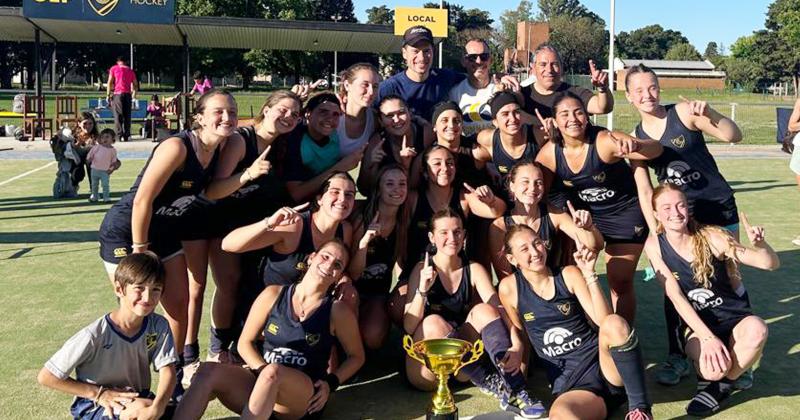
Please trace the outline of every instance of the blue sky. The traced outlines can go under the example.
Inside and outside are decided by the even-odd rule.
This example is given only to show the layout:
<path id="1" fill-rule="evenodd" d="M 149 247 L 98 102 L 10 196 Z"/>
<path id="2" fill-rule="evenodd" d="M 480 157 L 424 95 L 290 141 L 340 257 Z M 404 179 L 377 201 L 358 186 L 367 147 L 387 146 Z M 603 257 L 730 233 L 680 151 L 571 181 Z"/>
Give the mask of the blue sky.
<path id="1" fill-rule="evenodd" d="M 641 0 L 616 0 L 616 25 L 615 32 L 628 31 L 652 24 L 659 24 L 666 29 L 679 30 L 702 53 L 709 41 L 721 43 L 727 48 L 740 36 L 748 35 L 756 30 L 763 29 L 767 8 L 772 0 L 747 0 L 743 1 L 717 0 L 673 0 L 663 1 Z M 517 7 L 519 0 L 456 0 L 452 2 L 468 8 L 487 9 L 496 23 L 503 11 Z M 382 3 L 372 0 L 353 0 L 357 18 L 362 22 L 366 21 L 366 9 L 383 3 L 390 8 L 401 6 L 419 7 L 427 1 L 421 0 L 386 0 Z M 585 6 L 602 17 L 609 24 L 610 0 L 580 0 Z M 538 13 L 537 0 L 531 0 Z"/>

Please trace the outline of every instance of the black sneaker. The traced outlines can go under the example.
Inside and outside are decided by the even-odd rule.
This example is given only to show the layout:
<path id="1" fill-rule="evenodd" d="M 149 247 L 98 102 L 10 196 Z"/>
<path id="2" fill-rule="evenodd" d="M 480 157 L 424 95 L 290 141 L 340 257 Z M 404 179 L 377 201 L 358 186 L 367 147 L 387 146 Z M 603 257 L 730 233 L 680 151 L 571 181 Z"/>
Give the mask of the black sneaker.
<path id="1" fill-rule="evenodd" d="M 689 415 L 704 417 L 712 414 L 719 410 L 722 402 L 730 396 L 733 390 L 733 386 L 724 386 L 720 381 L 711 382 L 696 394 L 687 406 L 686 411 Z"/>

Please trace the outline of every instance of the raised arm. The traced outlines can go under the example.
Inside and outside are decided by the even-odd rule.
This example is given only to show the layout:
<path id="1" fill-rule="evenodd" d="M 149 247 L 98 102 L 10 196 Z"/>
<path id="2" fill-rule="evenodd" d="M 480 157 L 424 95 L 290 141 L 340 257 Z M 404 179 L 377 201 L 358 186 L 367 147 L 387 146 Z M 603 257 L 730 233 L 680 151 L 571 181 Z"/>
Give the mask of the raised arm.
<path id="1" fill-rule="evenodd" d="M 423 262 L 416 264 L 410 276 L 407 290 L 405 310 L 403 320 L 403 326 L 406 333 L 412 335 L 424 318 L 425 303 L 429 292 L 437 275 L 436 270 L 429 262 L 430 258 L 426 251 Z"/>
<path id="2" fill-rule="evenodd" d="M 604 245 L 604 241 L 601 233 L 594 225 L 590 213 L 585 210 L 577 210 L 573 207 L 571 202 L 567 199 L 567 203 L 568 214 L 552 206 L 548 206 L 549 215 L 555 227 L 566 234 L 577 243 L 581 243 L 590 249 L 596 251 L 603 249 Z"/>
<path id="3" fill-rule="evenodd" d="M 685 123 L 686 127 L 692 130 L 698 130 L 724 141 L 731 143 L 739 143 L 742 139 L 742 135 L 741 131 L 735 122 L 712 108 L 704 101 L 699 101 L 689 100 L 680 96 L 682 102 L 676 105 L 676 108 L 681 121 Z"/>
<path id="4" fill-rule="evenodd" d="M 599 278 L 595 270 L 595 265 L 597 257 L 597 253 L 587 248 L 581 244 L 577 242 L 577 251 L 573 254 L 576 262 L 577 266 L 569 266 L 563 269 L 564 281 L 570 291 L 575 294 L 582 307 L 595 325 L 599 326 L 608 315 L 612 312 L 599 283 Z"/>
<path id="5" fill-rule="evenodd" d="M 367 145 L 368 144 L 364 144 L 359 151 L 350 154 L 341 158 L 335 165 L 312 178 L 306 181 L 288 181 L 286 184 L 287 189 L 292 198 L 296 202 L 302 202 L 311 200 L 321 187 L 327 178 L 335 172 L 348 172 L 356 168 L 361 160 Z"/>
<path id="6" fill-rule="evenodd" d="M 235 192 L 246 183 L 268 173 L 271 168 L 271 163 L 265 159 L 272 146 L 268 146 L 264 151 L 253 163 L 250 167 L 239 173 L 233 174 L 235 168 L 244 156 L 245 151 L 244 140 L 239 134 L 235 134 L 229 138 L 226 145 L 221 152 L 220 161 L 215 173 L 214 179 L 206 189 L 206 196 L 213 200 L 221 199 Z"/>
<path id="7" fill-rule="evenodd" d="M 597 150 L 600 157 L 604 162 L 613 163 L 624 158 L 631 160 L 650 160 L 660 156 L 663 151 L 663 147 L 657 140 L 648 140 L 638 139 L 619 131 L 602 131 L 597 138 Z"/>
<path id="8" fill-rule="evenodd" d="M 475 188 L 465 183 L 463 184 L 463 203 L 467 204 L 464 212 L 474 214 L 482 218 L 493 219 L 502 216 L 506 209 L 506 205 L 503 200 L 495 196 L 491 188 L 485 185 Z"/>
<path id="9" fill-rule="evenodd" d="M 497 278 L 501 279 L 512 273 L 512 267 L 506 257 L 504 249 L 504 240 L 506 232 L 506 226 L 503 217 L 499 217 L 489 226 L 489 251 L 491 254 L 491 261 Z"/>
<path id="10" fill-rule="evenodd" d="M 593 95 L 587 104 L 587 110 L 589 113 L 597 115 L 610 113 L 613 109 L 614 105 L 614 98 L 612 93 L 608 88 L 608 73 L 597 68 L 593 60 L 589 60 L 589 65 L 592 85 L 597 89 L 597 93 Z"/>
<path id="11" fill-rule="evenodd" d="M 749 247 L 745 246 L 737 241 L 733 236 L 722 232 L 717 233 L 712 236 L 712 246 L 718 250 L 722 250 L 728 257 L 733 257 L 738 261 L 746 265 L 765 270 L 771 271 L 780 267 L 780 261 L 778 255 L 765 240 L 765 232 L 763 227 L 751 225 L 746 215 L 742 212 L 740 216 L 742 227 L 752 245 Z"/>
<path id="12" fill-rule="evenodd" d="M 492 139 L 495 128 L 487 128 L 480 131 L 477 135 L 475 144 L 473 145 L 472 152 L 473 159 L 479 162 L 490 162 L 492 159 L 491 149 L 492 151 Z"/>
<path id="13" fill-rule="evenodd" d="M 260 221 L 236 229 L 224 237 L 222 243 L 222 249 L 228 252 L 240 253 L 260 249 L 286 241 L 287 238 L 298 235 L 302 228 L 300 211 L 307 207 L 309 203 L 291 208 L 283 207 L 270 216 Z"/>

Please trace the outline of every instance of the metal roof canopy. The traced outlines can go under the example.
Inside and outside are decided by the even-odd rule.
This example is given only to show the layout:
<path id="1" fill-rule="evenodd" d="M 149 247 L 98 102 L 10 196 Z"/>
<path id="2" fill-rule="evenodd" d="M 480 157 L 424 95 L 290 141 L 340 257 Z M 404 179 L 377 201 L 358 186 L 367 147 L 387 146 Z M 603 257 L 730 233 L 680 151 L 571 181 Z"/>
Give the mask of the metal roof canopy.
<path id="1" fill-rule="evenodd" d="M 264 49 L 310 51 L 368 52 L 382 54 L 399 52 L 402 45 L 402 38 L 393 34 L 393 26 L 354 23 L 317 21 L 283 21 L 251 18 L 176 16 L 174 24 L 150 24 L 107 22 L 94 22 L 32 18 L 25 18 L 20 7 L 0 7 L 0 40 L 34 42 L 36 29 L 41 30 L 41 42 L 100 43 L 183 46 L 183 34 L 190 48 Z"/>

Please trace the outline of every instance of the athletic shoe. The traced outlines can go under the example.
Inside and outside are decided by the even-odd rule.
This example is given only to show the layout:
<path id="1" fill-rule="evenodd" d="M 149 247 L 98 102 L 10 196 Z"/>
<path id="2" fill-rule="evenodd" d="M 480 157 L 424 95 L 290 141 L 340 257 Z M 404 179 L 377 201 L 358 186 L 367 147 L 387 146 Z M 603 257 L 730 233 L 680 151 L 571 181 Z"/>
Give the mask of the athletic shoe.
<path id="1" fill-rule="evenodd" d="M 219 363 L 230 363 L 231 361 L 230 355 L 229 351 L 224 350 L 217 353 L 209 350 L 206 358 L 206 362 Z"/>
<path id="2" fill-rule="evenodd" d="M 199 360 L 194 361 L 189 363 L 183 366 L 183 374 L 181 379 L 180 384 L 182 384 L 184 388 L 188 388 L 190 386 L 194 376 L 199 368 L 200 364 Z"/>
<path id="3" fill-rule="evenodd" d="M 680 382 L 682 378 L 688 376 L 690 370 L 690 366 L 686 358 L 672 353 L 665 362 L 660 367 L 656 374 L 656 381 L 660 384 L 669 386 L 676 385 Z"/>
<path id="4" fill-rule="evenodd" d="M 695 395 L 688 405 L 686 409 L 687 414 L 695 416 L 708 416 L 719 410 L 720 404 L 730 396 L 733 390 L 732 386 L 728 386 L 726 390 L 722 390 L 722 384 L 717 381 L 711 383 Z"/>
<path id="5" fill-rule="evenodd" d="M 483 394 L 492 396 L 500 401 L 507 393 L 505 382 L 498 373 L 489 373 L 477 386 Z"/>
<path id="6" fill-rule="evenodd" d="M 90 203 L 94 203 L 98 202 L 98 200 L 94 195 L 90 195 L 90 198 L 89 196 L 88 200 Z"/>
<path id="7" fill-rule="evenodd" d="M 625 420 L 652 420 L 653 418 L 651 413 L 647 410 L 639 408 L 637 408 L 628 412 L 625 417 Z"/>
<path id="8" fill-rule="evenodd" d="M 795 246 L 800 246 L 800 236 L 797 236 L 796 238 L 792 240 L 792 244 L 797 245 Z"/>
<path id="9" fill-rule="evenodd" d="M 547 412 L 541 401 L 530 396 L 524 389 L 512 395 L 504 395 L 501 401 L 501 408 L 505 411 L 511 412 L 518 416 L 529 419 L 536 419 L 544 417 Z"/>
<path id="10" fill-rule="evenodd" d="M 746 390 L 752 388 L 754 381 L 754 373 L 752 367 L 742 373 L 734 382 L 734 389 L 739 390 Z"/>

